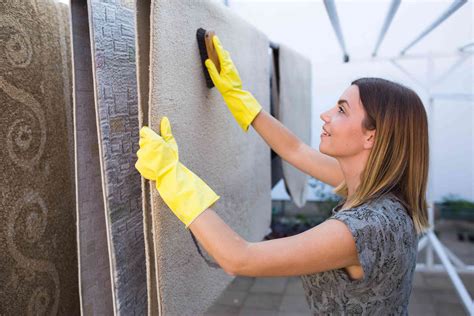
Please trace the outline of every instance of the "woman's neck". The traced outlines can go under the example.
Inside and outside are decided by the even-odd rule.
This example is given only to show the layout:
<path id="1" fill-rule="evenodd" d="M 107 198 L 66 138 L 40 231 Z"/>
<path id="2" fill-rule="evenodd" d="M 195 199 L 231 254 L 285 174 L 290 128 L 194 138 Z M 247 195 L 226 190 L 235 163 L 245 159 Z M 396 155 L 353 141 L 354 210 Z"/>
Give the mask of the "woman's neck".
<path id="1" fill-rule="evenodd" d="M 337 159 L 340 165 L 342 171 L 344 175 L 345 181 L 348 191 L 347 200 L 349 200 L 356 191 L 360 183 L 360 178 L 363 171 L 366 165 L 370 151 L 364 151 L 359 154 L 360 155 L 348 157 L 338 157 Z"/>

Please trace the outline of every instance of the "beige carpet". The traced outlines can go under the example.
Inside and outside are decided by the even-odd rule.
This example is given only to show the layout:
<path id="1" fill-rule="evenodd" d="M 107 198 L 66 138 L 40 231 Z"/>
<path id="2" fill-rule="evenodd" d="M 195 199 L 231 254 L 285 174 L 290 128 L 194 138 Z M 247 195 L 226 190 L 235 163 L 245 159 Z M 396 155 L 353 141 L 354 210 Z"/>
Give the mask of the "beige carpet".
<path id="1" fill-rule="evenodd" d="M 272 90 L 277 89 L 278 93 L 278 101 L 275 102 L 276 108 L 276 118 L 280 121 L 306 144 L 311 145 L 311 63 L 309 59 L 285 45 L 280 44 L 278 51 L 278 85 L 272 85 Z M 282 171 L 285 187 L 292 200 L 298 207 L 302 207 L 306 202 L 308 188 L 307 184 L 309 177 L 305 174 L 285 161 L 281 161 Z"/>
<path id="2" fill-rule="evenodd" d="M 136 51 L 137 69 L 139 122 L 140 126 L 148 125 L 149 92 L 150 40 L 150 18 L 151 0 L 141 0 L 136 2 Z M 150 188 L 149 182 L 142 177 L 142 199 L 145 253 L 146 259 L 147 285 L 147 296 L 148 316 L 158 315 L 160 310 L 158 295 L 159 295 L 156 282 L 157 278 L 155 264 L 155 256 L 153 242 L 153 231 L 152 222 Z"/>
<path id="3" fill-rule="evenodd" d="M 169 117 L 175 137 L 180 147 L 180 160 L 214 189 L 222 197 L 213 207 L 223 220 L 247 240 L 254 241 L 262 240 L 268 232 L 271 216 L 270 149 L 253 129 L 245 134 L 237 124 L 215 88 L 209 90 L 206 86 L 196 40 L 196 30 L 200 27 L 216 31 L 225 48 L 230 51 L 234 62 L 238 68 L 246 89 L 251 91 L 267 111 L 269 110 L 269 69 L 268 38 L 238 17 L 222 4 L 215 1 L 193 1 L 189 0 L 169 1 L 152 1 L 151 37 L 149 125 L 155 130 L 159 130 L 159 122 L 164 115 Z M 153 218 L 153 239 L 160 315 L 194 315 L 203 313 L 222 292 L 233 278 L 227 275 L 198 244 L 191 234 L 164 204 L 155 188 L 151 187 L 151 210 Z"/>

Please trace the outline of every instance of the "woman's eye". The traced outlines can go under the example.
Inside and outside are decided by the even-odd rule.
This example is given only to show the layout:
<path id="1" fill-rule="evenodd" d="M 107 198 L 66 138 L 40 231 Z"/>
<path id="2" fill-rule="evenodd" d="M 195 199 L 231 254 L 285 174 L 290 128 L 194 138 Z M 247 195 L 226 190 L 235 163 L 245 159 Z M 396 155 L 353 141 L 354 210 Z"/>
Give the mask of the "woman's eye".
<path id="1" fill-rule="evenodd" d="M 343 111 L 342 112 L 342 113 L 345 113 L 342 107 L 340 106 L 338 108 L 341 110 Z M 340 110 L 338 112 L 339 112 L 341 112 Z"/>

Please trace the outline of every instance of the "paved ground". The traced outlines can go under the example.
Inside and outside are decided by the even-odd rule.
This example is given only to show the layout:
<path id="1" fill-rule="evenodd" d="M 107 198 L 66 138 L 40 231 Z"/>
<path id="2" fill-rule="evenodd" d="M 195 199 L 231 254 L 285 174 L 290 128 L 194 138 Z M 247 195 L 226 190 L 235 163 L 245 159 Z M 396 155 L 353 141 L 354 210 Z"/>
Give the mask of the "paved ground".
<path id="1" fill-rule="evenodd" d="M 259 278 L 237 277 L 206 314 L 207 316 L 216 315 L 222 316 L 229 315 L 292 315 L 296 316 L 303 315 L 311 315 L 306 301 L 300 279 L 296 277 L 284 278 Z M 409 315 L 417 316 L 426 315 L 447 315 L 451 316 L 462 315 L 467 315 L 447 274 L 443 273 L 428 273 L 416 272 L 409 307 Z M 465 241 L 463 242 L 457 241 L 454 227 L 449 224 L 439 225 L 440 232 L 439 237 L 442 243 L 467 264 L 474 264 L 474 243 Z M 462 274 L 460 276 L 472 297 L 474 297 L 474 275 Z M 418 255 L 420 263 L 424 257 L 424 251 Z"/>

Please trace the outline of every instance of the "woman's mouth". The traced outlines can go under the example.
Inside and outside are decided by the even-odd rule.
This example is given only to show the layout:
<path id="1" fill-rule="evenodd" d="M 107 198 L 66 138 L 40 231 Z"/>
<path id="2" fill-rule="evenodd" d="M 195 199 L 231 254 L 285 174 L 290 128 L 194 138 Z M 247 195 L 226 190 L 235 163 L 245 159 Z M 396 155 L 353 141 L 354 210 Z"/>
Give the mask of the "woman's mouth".
<path id="1" fill-rule="evenodd" d="M 327 137 L 331 136 L 329 133 L 328 134 L 324 128 L 323 126 L 322 130 L 321 137 Z"/>
<path id="2" fill-rule="evenodd" d="M 322 132 L 320 136 L 323 137 L 329 137 L 330 135 L 325 132 Z"/>

